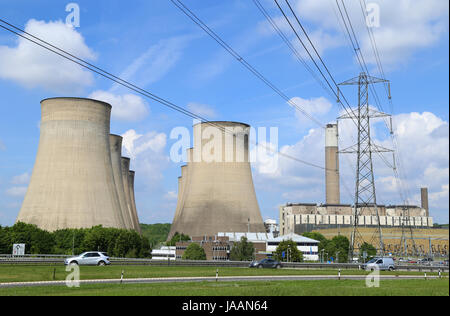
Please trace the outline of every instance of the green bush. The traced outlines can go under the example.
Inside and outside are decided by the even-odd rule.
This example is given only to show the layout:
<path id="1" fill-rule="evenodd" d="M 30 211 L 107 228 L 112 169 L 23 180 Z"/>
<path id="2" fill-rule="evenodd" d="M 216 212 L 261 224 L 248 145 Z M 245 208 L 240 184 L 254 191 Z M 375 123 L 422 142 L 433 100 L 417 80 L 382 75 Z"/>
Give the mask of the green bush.
<path id="1" fill-rule="evenodd" d="M 254 259 L 254 248 L 253 243 L 249 242 L 248 242 L 247 238 L 243 236 L 240 242 L 235 242 L 230 252 L 230 260 L 235 261 L 250 261 Z"/>
<path id="2" fill-rule="evenodd" d="M 288 253 L 289 255 L 289 262 L 303 262 L 303 254 L 299 249 L 298 251 L 297 244 L 292 240 L 287 240 L 280 242 L 274 254 L 274 258 L 279 261 L 287 261 L 288 259 Z M 285 254 L 284 259 L 283 256 L 283 251 Z"/>
<path id="3" fill-rule="evenodd" d="M 191 243 L 186 249 L 182 257 L 183 260 L 206 260 L 206 255 L 204 250 L 201 246 L 196 243 Z"/>
<path id="4" fill-rule="evenodd" d="M 26 254 L 53 254 L 76 255 L 86 251 L 103 251 L 114 257 L 140 257 L 138 258 L 150 257 L 151 249 L 150 244 L 147 238 L 140 235 L 135 231 L 122 229 L 110 228 L 105 228 L 101 226 L 96 226 L 89 229 L 64 229 L 53 232 L 49 232 L 39 229 L 37 226 L 18 222 L 13 227 L 0 227 L 0 253 L 11 254 L 13 243 L 22 243 L 26 244 Z"/>

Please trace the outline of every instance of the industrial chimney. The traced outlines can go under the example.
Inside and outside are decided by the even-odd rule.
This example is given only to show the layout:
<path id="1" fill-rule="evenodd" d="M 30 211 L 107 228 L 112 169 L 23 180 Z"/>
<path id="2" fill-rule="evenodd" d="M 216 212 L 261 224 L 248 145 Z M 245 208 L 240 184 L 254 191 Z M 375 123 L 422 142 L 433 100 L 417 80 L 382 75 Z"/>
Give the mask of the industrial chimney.
<path id="1" fill-rule="evenodd" d="M 326 169 L 325 173 L 326 187 L 326 204 L 340 204 L 340 194 L 339 171 L 339 165 L 338 142 L 338 128 L 337 124 L 329 124 L 326 126 L 325 149 L 325 165 Z"/>
<path id="2" fill-rule="evenodd" d="M 421 207 L 426 210 L 426 217 L 429 217 L 429 212 L 428 195 L 428 188 L 424 187 L 426 188 L 421 188 Z"/>
<path id="3" fill-rule="evenodd" d="M 124 189 L 124 185 L 122 177 L 122 167 L 121 158 L 122 142 L 123 138 L 121 136 L 110 134 L 110 147 L 112 164 L 115 184 L 116 190 L 118 194 L 122 216 L 124 220 L 125 226 L 128 229 L 134 229 L 134 227 L 131 216 L 129 211 Z"/>
<path id="4" fill-rule="evenodd" d="M 35 163 L 29 186 L 20 211 L 17 220 L 23 222 L 37 225 L 41 229 L 52 231 L 68 228 L 88 228 L 98 225 L 106 227 L 125 228 L 115 184 L 111 159 L 110 145 L 109 141 L 111 105 L 96 100 L 77 98 L 52 98 L 41 101 L 41 111 L 40 140 Z"/>
<path id="5" fill-rule="evenodd" d="M 133 217 L 135 230 L 140 234 L 141 234 L 141 230 L 136 206 L 135 197 L 134 183 L 135 179 L 135 171 L 130 170 L 129 173 L 129 184 L 130 194 L 131 206 Z"/>
<path id="6" fill-rule="evenodd" d="M 209 122 L 194 125 L 194 148 L 188 151 L 188 162 L 187 167 L 182 168 L 181 189 L 178 196 L 178 208 L 175 213 L 174 220 L 168 238 L 169 239 L 177 232 L 186 234 L 192 237 L 199 236 L 213 236 L 220 232 L 266 232 L 255 194 L 249 160 L 248 143 L 250 126 L 242 123 L 228 122 Z"/>

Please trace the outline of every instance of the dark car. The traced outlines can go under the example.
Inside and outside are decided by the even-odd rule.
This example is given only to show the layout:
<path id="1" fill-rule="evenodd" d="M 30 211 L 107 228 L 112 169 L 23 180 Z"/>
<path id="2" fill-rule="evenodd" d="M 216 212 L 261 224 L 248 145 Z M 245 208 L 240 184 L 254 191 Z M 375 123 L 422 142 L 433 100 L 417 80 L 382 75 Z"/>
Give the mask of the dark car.
<path id="1" fill-rule="evenodd" d="M 253 261 L 250 265 L 249 267 L 252 268 L 281 268 L 281 264 L 280 262 L 273 259 L 269 259 L 268 258 L 258 261 Z"/>

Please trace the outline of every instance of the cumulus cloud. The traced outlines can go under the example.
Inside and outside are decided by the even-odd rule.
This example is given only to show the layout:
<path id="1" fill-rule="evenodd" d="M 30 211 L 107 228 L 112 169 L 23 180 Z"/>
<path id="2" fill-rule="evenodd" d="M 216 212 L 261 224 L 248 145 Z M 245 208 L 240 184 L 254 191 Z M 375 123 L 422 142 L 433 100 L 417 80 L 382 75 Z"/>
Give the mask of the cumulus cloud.
<path id="1" fill-rule="evenodd" d="M 317 116 L 322 116 L 328 113 L 332 107 L 331 102 L 327 99 L 323 97 L 304 99 L 300 97 L 295 97 L 289 100 L 297 105 L 310 115 Z M 296 111 L 296 116 L 301 122 L 305 123 L 310 120 L 304 114 L 297 110 Z"/>
<path id="2" fill-rule="evenodd" d="M 12 184 L 17 185 L 28 184 L 30 180 L 30 174 L 27 172 L 20 175 L 14 176 L 11 181 Z"/>
<path id="3" fill-rule="evenodd" d="M 398 114 L 393 117 L 397 148 L 400 155 L 396 155 L 397 163 L 400 173 L 401 183 L 394 177 L 393 170 L 384 163 L 377 154 L 373 157 L 376 180 L 377 198 L 379 203 L 392 204 L 404 203 L 400 195 L 400 189 L 407 193 L 409 204 L 420 205 L 420 187 L 428 187 L 431 215 L 438 221 L 448 221 L 448 210 L 449 196 L 448 192 L 449 174 L 449 148 L 448 123 L 432 113 L 427 112 L 421 113 L 413 113 Z M 253 165 L 255 183 L 257 190 L 269 192 L 275 191 L 284 199 L 279 203 L 294 202 L 312 202 L 319 203 L 325 201 L 325 171 L 319 168 L 312 167 L 280 155 L 277 170 L 271 173 L 264 172 L 257 163 Z M 294 144 L 281 147 L 280 152 L 314 164 L 320 166 L 324 166 L 324 134 L 322 129 L 311 129 L 307 135 Z M 353 203 L 356 156 L 340 154 L 341 200 L 346 203 Z M 340 143 L 341 149 L 355 142 L 354 127 L 351 122 L 340 121 Z M 373 135 L 374 141 L 384 147 L 392 149 L 393 145 L 389 136 L 379 135 Z M 385 159 L 392 162 L 392 154 L 385 154 Z M 374 129 L 383 122 L 373 122 Z M 268 181 L 271 185 L 267 186 Z"/>
<path id="4" fill-rule="evenodd" d="M 89 97 L 95 99 L 103 101 L 109 103 L 112 107 L 112 111 L 111 115 L 113 119 L 124 121 L 136 121 L 143 120 L 147 116 L 149 112 L 148 107 L 145 101 L 139 96 L 131 94 L 118 95 L 107 91 L 98 90 L 90 94 Z"/>
<path id="5" fill-rule="evenodd" d="M 448 19 L 449 5 L 448 1 L 434 0 L 413 0 L 391 1 L 374 0 L 370 3 L 379 7 L 379 27 L 372 27 L 374 36 L 381 59 L 384 65 L 391 68 L 396 64 L 407 62 L 418 50 L 436 45 L 439 41 L 448 31 Z M 298 0 L 293 3 L 294 10 L 312 25 L 308 30 L 310 37 L 321 54 L 331 49 L 345 45 L 349 45 L 346 32 L 335 1 L 325 0 Z M 375 64 L 376 60 L 369 35 L 366 28 L 366 18 L 363 14 L 359 1 L 346 2 L 346 7 L 366 60 L 369 64 Z M 279 27 L 288 34 L 293 35 L 289 26 L 281 15 L 274 18 Z M 266 25 L 260 28 L 261 32 L 267 34 L 270 28 Z M 304 49 L 298 50 L 303 53 Z"/>
<path id="6" fill-rule="evenodd" d="M 192 102 L 187 105 L 188 110 L 198 115 L 208 119 L 212 119 L 218 116 L 214 108 L 208 105 L 194 102 Z"/>
<path id="7" fill-rule="evenodd" d="M 15 46 L 11 47 L 7 46 L 0 46 L 0 78 L 14 81 L 29 88 L 40 87 L 53 92 L 60 93 L 80 93 L 87 87 L 93 85 L 93 77 L 91 73 L 82 69 L 81 67 L 57 55 L 22 38 L 18 38 Z M 48 22 L 31 19 L 27 23 L 24 30 L 83 59 L 90 60 L 95 60 L 96 56 L 94 52 L 87 46 L 82 35 L 73 28 L 60 21 L 52 21 Z"/>

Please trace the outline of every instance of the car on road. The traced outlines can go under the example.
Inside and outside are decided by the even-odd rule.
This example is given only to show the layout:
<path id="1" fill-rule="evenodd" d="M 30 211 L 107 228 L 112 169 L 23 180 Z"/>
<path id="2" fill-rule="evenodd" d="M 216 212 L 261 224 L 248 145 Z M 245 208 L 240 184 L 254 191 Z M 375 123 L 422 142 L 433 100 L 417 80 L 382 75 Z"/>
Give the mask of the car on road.
<path id="1" fill-rule="evenodd" d="M 423 265 L 432 265 L 433 261 L 433 259 L 431 258 L 425 258 L 418 260 L 418 262 L 416 263 Z"/>
<path id="2" fill-rule="evenodd" d="M 382 270 L 386 271 L 387 270 L 391 271 L 395 270 L 395 265 L 394 260 L 390 257 L 375 257 L 366 263 L 363 267 L 366 270 L 374 271 L 375 270 Z"/>
<path id="3" fill-rule="evenodd" d="M 248 266 L 251 268 L 277 268 L 277 269 L 281 268 L 281 264 L 279 261 L 272 259 L 268 258 L 258 261 L 254 261 Z"/>
<path id="4" fill-rule="evenodd" d="M 89 251 L 91 252 L 85 252 L 77 256 L 65 259 L 65 265 L 75 264 L 76 265 L 95 265 L 102 266 L 109 265 L 110 263 L 109 257 L 107 253 L 103 252 L 93 251 Z"/>

